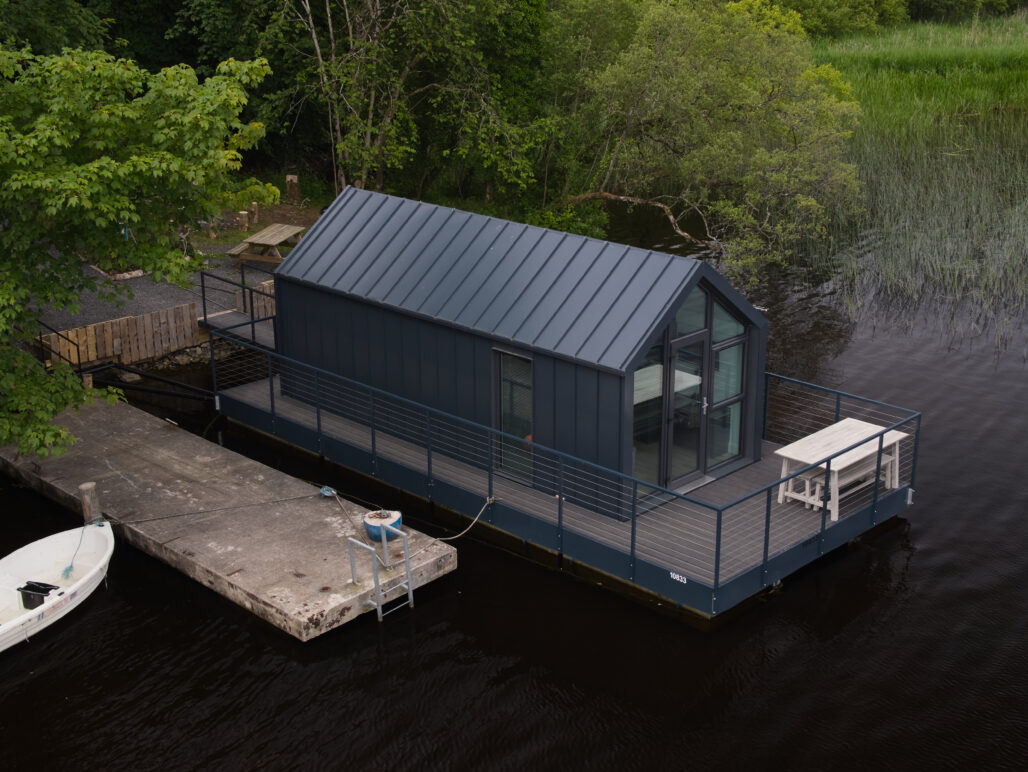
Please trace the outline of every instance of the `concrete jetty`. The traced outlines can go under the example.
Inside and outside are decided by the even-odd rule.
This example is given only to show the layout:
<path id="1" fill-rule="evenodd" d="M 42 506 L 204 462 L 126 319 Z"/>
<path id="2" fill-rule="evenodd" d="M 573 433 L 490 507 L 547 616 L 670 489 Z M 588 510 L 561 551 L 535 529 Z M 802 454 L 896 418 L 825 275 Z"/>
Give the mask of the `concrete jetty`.
<path id="1" fill-rule="evenodd" d="M 375 608 L 367 603 L 375 599 L 371 554 L 362 548 L 354 550 L 358 584 L 352 584 L 347 537 L 365 538 L 362 517 L 368 511 L 342 498 L 321 495 L 318 488 L 210 442 L 129 405 L 99 402 L 62 414 L 58 420 L 79 439 L 63 456 L 42 459 L 17 456 L 15 446 L 0 447 L 0 469 L 58 502 L 79 511 L 79 485 L 94 480 L 104 515 L 113 522 L 119 538 L 158 558 L 304 642 Z M 404 525 L 409 544 L 412 582 L 414 589 L 457 568 L 456 549 Z M 389 542 L 391 568 L 378 568 L 385 603 L 406 595 L 402 540 Z M 380 543 L 376 554 L 384 559 Z"/>

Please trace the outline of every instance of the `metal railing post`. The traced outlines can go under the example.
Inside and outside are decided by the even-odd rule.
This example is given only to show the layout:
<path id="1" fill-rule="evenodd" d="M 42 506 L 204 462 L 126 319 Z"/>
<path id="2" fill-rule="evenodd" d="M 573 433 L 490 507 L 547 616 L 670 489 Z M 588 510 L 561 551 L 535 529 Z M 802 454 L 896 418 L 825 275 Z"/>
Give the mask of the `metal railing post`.
<path id="1" fill-rule="evenodd" d="M 716 594 L 719 588 L 721 547 L 722 541 L 723 509 L 717 509 L 714 567 L 714 575 L 713 588 L 715 595 L 714 599 L 716 602 Z"/>
<path id="2" fill-rule="evenodd" d="M 638 490 L 638 482 L 632 479 L 631 525 L 630 550 L 630 578 L 634 583 L 635 577 L 636 550 L 637 528 L 637 512 Z"/>
<path id="3" fill-rule="evenodd" d="M 762 564 L 762 586 L 767 587 L 769 548 L 771 519 L 772 501 L 772 488 L 768 488 L 766 495 L 765 524 Z"/>
<path id="4" fill-rule="evenodd" d="M 276 420 L 274 386 L 274 379 L 273 360 L 271 354 L 267 355 L 269 388 L 269 400 L 271 416 L 271 423 L 272 433 L 274 433 Z"/>
<path id="5" fill-rule="evenodd" d="M 836 396 L 835 415 L 834 418 L 835 422 L 838 422 L 840 417 L 841 411 L 841 402 L 842 394 L 837 391 Z"/>
<path id="6" fill-rule="evenodd" d="M 323 436 L 322 429 L 321 404 L 320 371 L 315 370 L 315 400 L 316 426 L 318 441 L 318 447 L 319 455 L 323 455 Z"/>
<path id="7" fill-rule="evenodd" d="M 909 487 L 913 490 L 916 486 L 916 472 L 919 447 L 919 442 L 921 427 L 921 415 L 919 412 L 916 417 L 916 425 L 910 479 Z"/>
<path id="8" fill-rule="evenodd" d="M 201 294 L 201 302 L 203 313 L 203 318 L 204 324 L 207 324 L 208 318 L 206 302 L 206 288 L 205 284 L 206 272 L 201 271 L 200 276 L 201 282 L 200 286 Z"/>
<path id="9" fill-rule="evenodd" d="M 211 330 L 209 337 L 209 348 L 211 364 L 212 382 L 212 391 L 214 395 L 215 403 L 215 409 L 218 410 L 220 406 L 218 387 L 216 362 L 215 351 L 215 342 L 218 336 Z"/>
<path id="10" fill-rule="evenodd" d="M 373 476 L 377 476 L 377 461 L 376 438 L 376 431 L 375 396 L 373 391 L 369 391 L 369 417 L 371 437 L 370 438 L 371 443 L 372 469 Z"/>
<path id="11" fill-rule="evenodd" d="M 431 427 L 431 414 L 427 409 L 425 412 L 425 428 L 426 450 L 426 467 L 428 494 L 429 501 L 432 500 L 433 477 L 432 468 L 432 450 Z"/>
<path id="12" fill-rule="evenodd" d="M 488 481 L 488 494 L 491 499 L 494 494 L 494 457 L 495 453 L 494 444 L 494 434 L 490 431 L 488 434 L 488 465 L 487 469 Z"/>
<path id="13" fill-rule="evenodd" d="M 880 478 L 884 443 L 884 434 L 880 434 L 878 440 L 878 446 L 876 462 L 871 511 L 871 521 L 872 525 L 877 524 L 877 507 L 881 482 Z"/>
<path id="14" fill-rule="evenodd" d="M 827 525 L 827 519 L 829 512 L 829 506 L 831 499 L 831 459 L 827 459 L 826 466 L 824 488 L 822 496 L 822 501 L 821 524 L 819 536 L 819 554 L 824 555 L 824 545 L 825 533 Z M 838 506 L 838 501 L 835 505 Z"/>
<path id="15" fill-rule="evenodd" d="M 249 312 L 247 306 L 247 299 L 245 273 L 245 268 L 246 264 L 245 261 L 240 262 L 240 280 L 241 292 L 242 312 L 248 314 Z"/>
<path id="16" fill-rule="evenodd" d="M 770 374 L 766 370 L 764 373 L 764 395 L 762 431 L 761 438 L 767 440 L 768 416 L 770 401 Z"/>
<path id="17" fill-rule="evenodd" d="M 563 541 L 563 512 L 564 490 L 564 461 L 562 457 L 558 457 L 557 514 L 557 549 L 558 553 L 562 553 Z"/>

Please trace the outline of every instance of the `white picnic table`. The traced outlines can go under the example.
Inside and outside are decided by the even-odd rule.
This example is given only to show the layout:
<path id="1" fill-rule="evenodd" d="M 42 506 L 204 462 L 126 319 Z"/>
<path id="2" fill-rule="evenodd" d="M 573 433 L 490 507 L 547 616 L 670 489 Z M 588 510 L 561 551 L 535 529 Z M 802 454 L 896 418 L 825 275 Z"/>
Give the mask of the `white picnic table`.
<path id="1" fill-rule="evenodd" d="M 781 478 L 787 477 L 793 470 L 821 462 L 864 439 L 864 443 L 830 459 L 829 492 L 829 510 L 833 521 L 838 521 L 840 489 L 854 483 L 852 490 L 875 483 L 875 470 L 879 468 L 878 459 L 879 439 L 876 435 L 884 431 L 885 427 L 853 418 L 847 418 L 774 451 L 782 460 Z M 779 486 L 778 501 L 797 500 L 816 508 L 822 505 L 825 464 L 821 463 L 807 472 L 794 478 Z M 897 430 L 890 430 L 881 438 L 882 454 L 880 468 L 885 474 L 885 484 L 890 490 L 899 487 L 899 442 L 909 435 Z M 802 489 L 797 489 L 797 483 L 803 483 Z"/>

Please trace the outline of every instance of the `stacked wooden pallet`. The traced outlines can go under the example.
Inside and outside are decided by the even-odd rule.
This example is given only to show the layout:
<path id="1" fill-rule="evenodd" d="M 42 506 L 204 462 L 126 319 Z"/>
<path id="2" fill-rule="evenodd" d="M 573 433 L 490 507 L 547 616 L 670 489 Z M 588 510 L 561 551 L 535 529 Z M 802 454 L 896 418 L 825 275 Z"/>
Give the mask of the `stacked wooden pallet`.
<path id="1" fill-rule="evenodd" d="M 197 302 L 164 309 L 139 316 L 124 317 L 43 336 L 42 344 L 49 353 L 48 359 L 57 359 L 69 362 L 74 366 L 87 366 L 102 362 L 130 364 L 161 357 L 204 342 L 209 336 L 197 326 Z"/>

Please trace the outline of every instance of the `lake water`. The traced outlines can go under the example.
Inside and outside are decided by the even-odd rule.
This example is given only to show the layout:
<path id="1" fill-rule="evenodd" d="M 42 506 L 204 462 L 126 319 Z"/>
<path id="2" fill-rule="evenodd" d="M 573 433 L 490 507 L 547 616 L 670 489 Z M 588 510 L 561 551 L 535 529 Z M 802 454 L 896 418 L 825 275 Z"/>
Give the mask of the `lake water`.
<path id="1" fill-rule="evenodd" d="M 853 324 L 824 294 L 792 292 L 788 300 L 770 299 L 772 370 L 924 411 L 915 505 L 901 518 L 787 579 L 780 590 L 713 632 L 704 633 L 596 587 L 466 538 L 458 541 L 458 572 L 415 593 L 416 609 L 396 612 L 379 625 L 372 614 L 307 644 L 297 642 L 124 543 L 116 549 L 107 584 L 63 622 L 0 655 L 2 759 L 6 769 L 309 769 L 398 770 L 531 769 L 1021 769 L 1028 751 L 1028 370 L 1019 344 L 998 355 L 987 336 L 958 343 L 922 324 L 917 334 L 869 319 Z M 1 552 L 74 523 L 73 516 L 0 478 Z M 263 455 L 289 469 L 289 455 L 265 448 Z"/>

